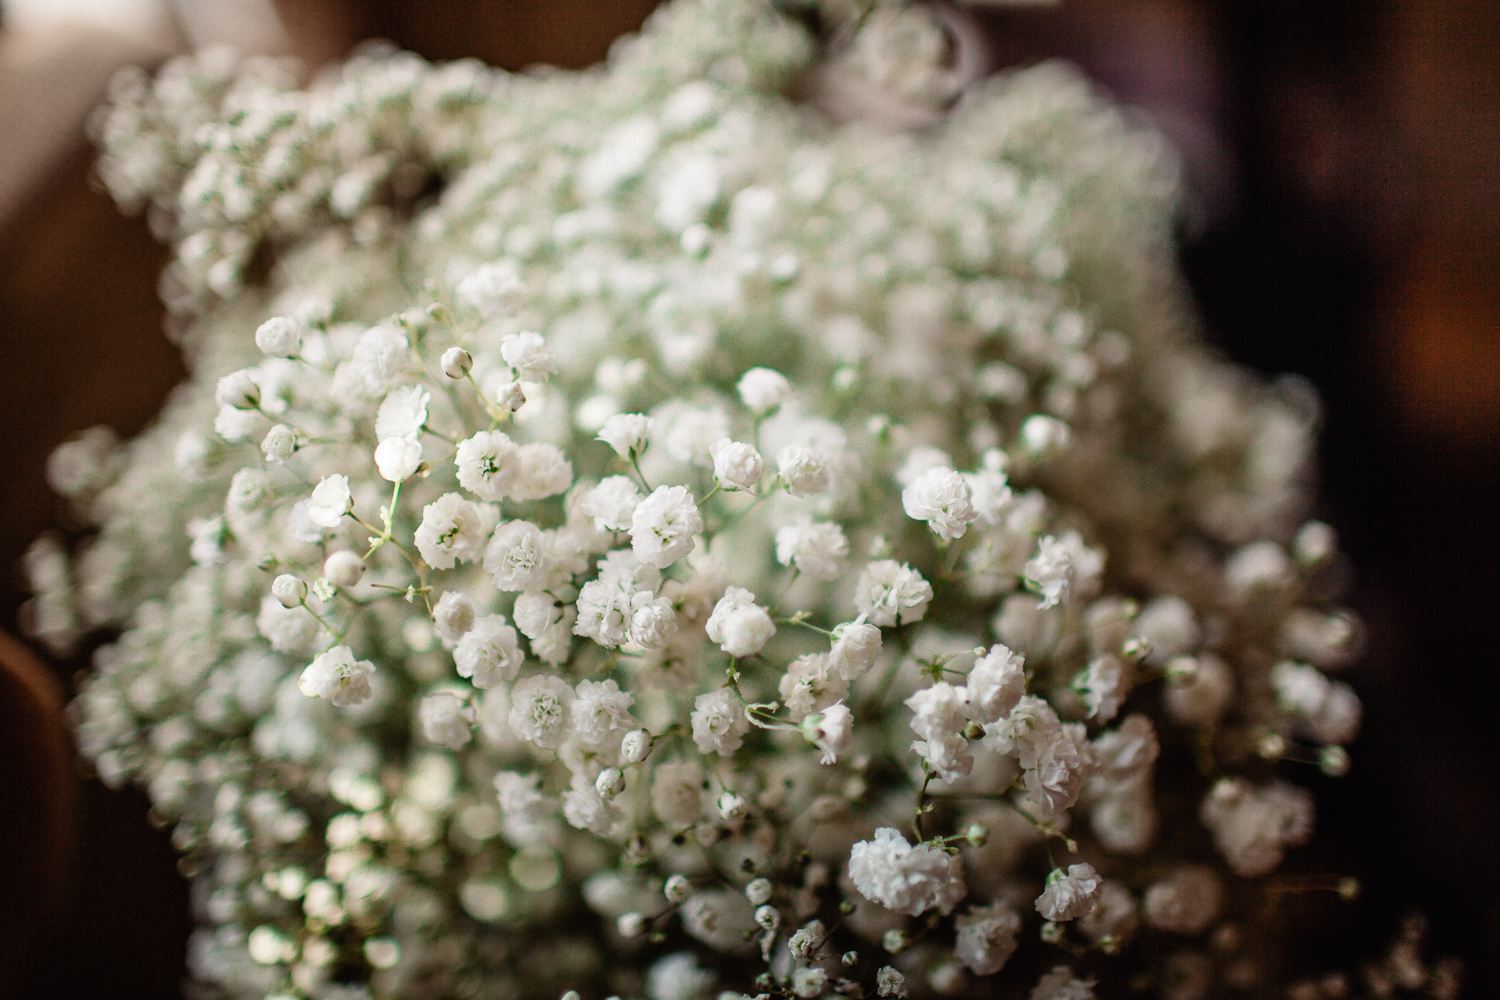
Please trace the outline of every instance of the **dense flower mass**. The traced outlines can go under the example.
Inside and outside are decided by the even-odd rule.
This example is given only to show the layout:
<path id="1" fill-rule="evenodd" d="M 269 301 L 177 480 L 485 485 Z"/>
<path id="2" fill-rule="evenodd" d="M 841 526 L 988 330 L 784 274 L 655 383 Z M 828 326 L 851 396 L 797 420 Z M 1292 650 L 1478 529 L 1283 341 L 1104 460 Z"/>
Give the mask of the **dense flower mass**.
<path id="1" fill-rule="evenodd" d="M 176 248 L 164 286 L 194 371 L 154 428 L 126 447 L 98 431 L 58 450 L 48 474 L 97 530 L 74 554 L 47 538 L 29 552 L 35 633 L 61 650 L 91 630 L 115 629 L 76 705 L 80 746 L 107 784 L 143 784 L 196 880 L 191 972 L 219 996 L 286 999 L 489 997 L 919 996 L 1093 997 L 1096 984 L 1151 983 L 1184 1000 L 1265 975 L 1242 929 L 1270 910 L 1258 881 L 1311 834 L 1314 808 L 1290 758 L 1342 774 L 1359 721 L 1358 697 L 1333 675 L 1357 652 L 1358 624 L 1337 606 L 1338 558 L 1331 528 L 1304 523 L 1308 414 L 1212 357 L 1192 336 L 1169 249 L 1174 169 L 1162 146 L 1057 64 L 973 82 L 955 74 L 949 7 L 880 2 L 866 18 L 742 0 L 676 0 L 592 73 L 520 75 L 372 49 L 302 90 L 290 66 L 209 52 L 120 80 L 99 122 L 104 182 L 127 209 L 149 205 Z M 851 95 L 876 96 L 901 113 L 844 120 Z"/>

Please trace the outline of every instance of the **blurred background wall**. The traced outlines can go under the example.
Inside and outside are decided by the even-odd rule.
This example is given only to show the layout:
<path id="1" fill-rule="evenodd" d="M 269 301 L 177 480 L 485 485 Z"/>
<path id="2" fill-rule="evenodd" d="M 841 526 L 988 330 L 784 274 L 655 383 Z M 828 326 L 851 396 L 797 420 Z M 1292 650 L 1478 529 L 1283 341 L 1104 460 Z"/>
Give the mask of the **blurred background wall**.
<path id="1" fill-rule="evenodd" d="M 1500 193 L 1500 9 L 1490 0 L 1069 0 L 1036 6 L 994 2 L 975 9 L 1001 66 L 1058 54 L 1076 60 L 1119 99 L 1141 106 L 1182 150 L 1188 191 L 1181 254 L 1210 338 L 1230 356 L 1270 376 L 1293 371 L 1311 380 L 1324 399 L 1321 515 L 1338 527 L 1358 573 L 1351 600 L 1369 627 L 1369 653 L 1349 674 L 1367 706 L 1348 778 L 1307 777 L 1320 797 L 1320 838 L 1293 861 L 1300 870 L 1359 875 L 1367 891 L 1357 906 L 1308 897 L 1291 916 L 1304 942 L 1294 961 L 1349 965 L 1379 950 L 1413 908 L 1432 918 L 1432 950 L 1469 959 L 1471 996 L 1500 996 L 1494 963 L 1500 943 L 1500 744 L 1490 717 L 1500 702 L 1500 660 L 1492 624 L 1500 603 Z M 7 485 L 0 520 L 0 628 L 13 632 L 24 593 L 15 563 L 42 529 L 75 527 L 44 485 L 45 455 L 83 427 L 105 422 L 127 437 L 146 426 L 183 368 L 164 337 L 154 282 L 167 257 L 140 219 L 124 219 L 93 183 L 83 123 L 116 67 L 219 41 L 301 56 L 311 67 L 342 56 L 358 39 L 383 36 L 433 59 L 475 56 L 502 67 L 591 65 L 651 10 L 645 0 L 0 0 L 0 393 L 6 419 L 0 454 Z M 188 896 L 164 833 L 149 825 L 144 797 L 77 778 L 56 713 L 84 661 L 41 664 L 16 645 L 0 651 L 0 933 L 0 997 L 166 997 L 180 994 Z"/>

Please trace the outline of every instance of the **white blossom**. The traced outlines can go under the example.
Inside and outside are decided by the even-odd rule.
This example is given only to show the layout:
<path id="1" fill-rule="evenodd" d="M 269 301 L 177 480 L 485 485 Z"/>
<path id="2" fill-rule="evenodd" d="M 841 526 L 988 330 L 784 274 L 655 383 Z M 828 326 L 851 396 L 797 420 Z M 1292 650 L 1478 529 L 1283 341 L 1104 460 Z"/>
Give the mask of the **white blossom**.
<path id="1" fill-rule="evenodd" d="M 866 615 L 862 614 L 853 621 L 841 623 L 832 630 L 829 668 L 844 680 L 852 680 L 865 672 L 873 665 L 881 650 L 881 634 L 879 628 L 865 622 Z"/>
<path id="2" fill-rule="evenodd" d="M 716 753 L 727 757 L 739 749 L 750 726 L 746 713 L 734 691 L 728 688 L 719 688 L 697 697 L 690 719 L 693 738 L 702 754 Z"/>
<path id="3" fill-rule="evenodd" d="M 1035 903 L 1037 911 L 1047 920 L 1058 921 L 1073 920 L 1088 914 L 1099 894 L 1102 881 L 1092 866 L 1086 863 L 1070 865 L 1065 873 L 1061 868 L 1054 868 L 1048 877 L 1046 887 Z"/>
<path id="4" fill-rule="evenodd" d="M 778 691 L 793 721 L 800 724 L 809 714 L 825 710 L 848 695 L 848 682 L 830 670 L 827 654 L 813 653 L 794 659 L 778 682 Z"/>
<path id="5" fill-rule="evenodd" d="M 442 595 L 434 607 L 433 616 L 436 630 L 443 639 L 456 643 L 474 626 L 476 619 L 476 612 L 473 604 L 469 597 L 460 591 L 448 591 Z"/>
<path id="6" fill-rule="evenodd" d="M 424 737 L 430 742 L 458 751 L 471 741 L 477 713 L 459 696 L 451 692 L 440 692 L 421 699 L 419 710 L 420 723 Z"/>
<path id="7" fill-rule="evenodd" d="M 955 956 L 976 975 L 990 975 L 1000 971 L 1017 948 L 1017 936 L 1021 928 L 1021 918 L 1016 912 L 1003 904 L 973 907 L 955 919 L 956 939 L 954 950 Z"/>
<path id="8" fill-rule="evenodd" d="M 1092 591 L 1103 568 L 1103 556 L 1099 551 L 1085 546 L 1077 532 L 1069 531 L 1060 538 L 1050 535 L 1039 540 L 1037 555 L 1026 563 L 1024 573 L 1029 583 L 1043 598 L 1041 608 L 1048 608 L 1079 595 L 1086 595 Z"/>
<path id="9" fill-rule="evenodd" d="M 651 791 L 652 808 L 663 823 L 678 827 L 690 825 L 698 821 L 703 813 L 703 772 L 699 764 L 690 761 L 659 764 L 655 769 Z"/>
<path id="10" fill-rule="evenodd" d="M 491 614 L 477 619 L 471 628 L 459 639 L 453 654 L 459 675 L 470 679 L 477 688 L 489 688 L 515 678 L 524 659 L 519 647 L 515 629 L 508 625 L 503 615 Z"/>
<path id="11" fill-rule="evenodd" d="M 868 899 L 898 913 L 916 917 L 932 908 L 945 914 L 951 911 L 967 892 L 959 859 L 931 845 L 923 843 L 913 847 L 895 828 L 876 829 L 873 840 L 857 842 L 851 850 L 848 871 L 856 889 Z"/>
<path id="12" fill-rule="evenodd" d="M 423 560 L 433 569 L 452 569 L 457 563 L 474 561 L 482 555 L 488 533 L 494 522 L 494 508 L 483 508 L 457 493 L 446 493 L 424 507 L 422 521 L 414 535 L 415 545 Z"/>
<path id="13" fill-rule="evenodd" d="M 505 363 L 515 371 L 518 378 L 535 383 L 545 383 L 557 370 L 551 354 L 542 336 L 530 330 L 508 335 L 501 340 L 500 351 Z"/>
<path id="14" fill-rule="evenodd" d="M 904 975 L 893 967 L 887 965 L 880 968 L 877 974 L 877 990 L 879 996 L 903 998 L 909 995 Z"/>
<path id="15" fill-rule="evenodd" d="M 298 445 L 296 433 L 284 424 L 274 424 L 266 434 L 261 445 L 262 454 L 267 462 L 273 464 L 283 464 L 297 449 Z"/>
<path id="16" fill-rule="evenodd" d="M 332 648 L 317 656 L 300 676 L 298 688 L 305 696 L 324 698 L 339 707 L 361 704 L 373 695 L 370 678 L 375 671 L 375 665 L 367 660 L 356 660 L 351 647 L 340 645 Z"/>
<path id="17" fill-rule="evenodd" d="M 255 341 L 258 349 L 268 357 L 283 358 L 295 357 L 300 351 L 303 333 L 303 325 L 291 317 L 276 316 L 267 320 L 258 327 L 255 334 Z"/>
<path id="18" fill-rule="evenodd" d="M 1313 811 L 1311 797 L 1306 791 L 1281 781 L 1257 788 L 1240 778 L 1219 780 L 1204 799 L 1199 812 L 1200 818 L 1213 834 L 1215 843 L 1236 874 L 1249 878 L 1267 874 L 1279 865 L 1287 848 L 1303 843 L 1312 833 Z"/>
<path id="19" fill-rule="evenodd" d="M 977 659 L 966 680 L 964 700 L 968 717 L 982 725 L 990 724 L 1009 714 L 1025 693 L 1026 679 L 1023 669 L 1024 659 L 1004 645 L 996 644 L 983 656 Z"/>
<path id="20" fill-rule="evenodd" d="M 1042 976 L 1029 995 L 1029 1000 L 1095 1000 L 1096 996 L 1093 990 L 1094 981 L 1077 979 L 1066 966 L 1057 966 L 1048 973 Z"/>
<path id="21" fill-rule="evenodd" d="M 459 483 L 467 490 L 484 500 L 499 501 L 512 494 L 521 472 L 520 448 L 504 433 L 497 431 L 486 431 L 474 435 L 459 444 L 456 453 L 456 463 Z"/>
<path id="22" fill-rule="evenodd" d="M 575 696 L 572 688 L 560 678 L 548 675 L 533 675 L 515 684 L 511 692 L 511 707 L 508 722 L 517 735 L 542 749 L 557 749 L 568 736 L 570 708 Z"/>
<path id="23" fill-rule="evenodd" d="M 401 482 L 411 477 L 421 464 L 423 452 L 421 443 L 405 438 L 393 438 L 382 440 L 377 446 L 374 453 L 374 460 L 380 475 L 389 482 Z"/>
<path id="24" fill-rule="evenodd" d="M 802 719 L 802 730 L 805 738 L 822 752 L 820 762 L 826 765 L 835 764 L 839 756 L 847 752 L 853 738 L 853 713 L 843 702 L 839 701 L 819 712 L 809 714 Z"/>
<path id="25" fill-rule="evenodd" d="M 736 658 L 751 656 L 760 650 L 776 632 L 776 627 L 765 609 L 756 604 L 754 594 L 742 588 L 729 587 L 717 603 L 705 626 L 709 639 L 718 644 L 723 651 Z"/>
<path id="26" fill-rule="evenodd" d="M 546 574 L 543 533 L 540 528 L 528 521 L 512 520 L 503 523 L 496 528 L 484 550 L 483 565 L 498 590 L 516 592 L 536 589 Z"/>
<path id="27" fill-rule="evenodd" d="M 683 486 L 661 486 L 638 503 L 633 513 L 630 531 L 634 554 L 645 564 L 663 568 L 684 557 L 694 548 L 694 535 L 704 530 L 693 496 Z"/>
<path id="28" fill-rule="evenodd" d="M 324 563 L 323 572 L 325 579 L 336 586 L 348 588 L 355 586 L 364 574 L 365 564 L 358 554 L 350 550 L 340 550 L 330 554 Z"/>
<path id="29" fill-rule="evenodd" d="M 241 410 L 255 410 L 261 405 L 261 388 L 247 370 L 241 370 L 222 377 L 217 383 L 215 398 L 220 406 Z"/>
<path id="30" fill-rule="evenodd" d="M 724 488 L 734 490 L 753 490 L 759 483 L 763 474 L 764 464 L 761 456 L 754 446 L 724 437 L 717 440 L 710 448 L 716 482 Z"/>
<path id="31" fill-rule="evenodd" d="M 742 401 L 752 412 L 763 414 L 780 405 L 792 396 L 792 386 L 786 377 L 773 369 L 762 367 L 753 367 L 744 372 L 737 384 L 737 390 Z"/>
<path id="32" fill-rule="evenodd" d="M 311 499 L 306 509 L 306 515 L 313 524 L 323 528 L 336 528 L 346 513 L 352 509 L 353 503 L 348 477 L 341 475 L 334 475 L 322 478 L 312 493 Z"/>
<path id="33" fill-rule="evenodd" d="M 841 527 L 834 522 L 815 522 L 804 520 L 778 529 L 775 536 L 776 559 L 783 565 L 795 565 L 799 572 L 818 580 L 835 580 L 840 574 L 849 551 L 848 541 Z"/>
<path id="34" fill-rule="evenodd" d="M 779 451 L 777 459 L 779 475 L 793 496 L 809 496 L 824 492 L 832 486 L 832 472 L 825 457 L 815 450 L 799 445 L 788 445 Z"/>
<path id="35" fill-rule="evenodd" d="M 394 438 L 417 439 L 428 419 L 428 407 L 431 397 L 431 392 L 421 386 L 403 386 L 391 391 L 383 401 L 377 414 L 375 426 L 377 440 L 382 442 Z"/>
<path id="36" fill-rule="evenodd" d="M 906 515 L 915 520 L 926 521 L 933 532 L 945 543 L 964 536 L 970 523 L 977 515 L 970 499 L 969 487 L 963 476 L 950 468 L 938 467 L 928 470 L 903 490 L 901 500 Z"/>
<path id="37" fill-rule="evenodd" d="M 532 442 L 519 447 L 517 455 L 518 467 L 514 479 L 509 488 L 510 495 L 518 501 L 537 500 L 564 493 L 569 489 L 573 481 L 571 464 L 556 446 L 543 442 Z"/>
<path id="38" fill-rule="evenodd" d="M 623 733 L 634 727 L 636 721 L 630 712 L 635 697 L 620 689 L 616 681 L 610 679 L 602 681 L 583 680 L 579 682 L 570 709 L 570 718 L 574 735 L 586 746 L 598 746 L 617 732 L 622 739 Z"/>
<path id="39" fill-rule="evenodd" d="M 1146 922 L 1157 929 L 1185 935 L 1196 935 L 1207 929 L 1219 914 L 1222 891 L 1220 879 L 1211 867 L 1203 865 L 1187 865 L 1178 868 L 1149 887 L 1143 896 L 1141 909 Z"/>
<path id="40" fill-rule="evenodd" d="M 854 599 L 856 607 L 874 626 L 890 626 L 922 620 L 933 595 L 932 588 L 919 572 L 907 565 L 890 560 L 878 560 L 867 565 L 856 582 Z"/>
<path id="41" fill-rule="evenodd" d="M 644 454 L 650 442 L 653 423 L 652 417 L 637 413 L 622 413 L 609 417 L 598 432 L 597 439 L 605 443 L 621 458 L 630 460 Z"/>
<path id="42" fill-rule="evenodd" d="M 584 495 L 579 504 L 580 511 L 593 519 L 596 529 L 603 531 L 629 531 L 635 510 L 642 498 L 639 489 L 629 477 L 618 475 L 606 478 Z"/>

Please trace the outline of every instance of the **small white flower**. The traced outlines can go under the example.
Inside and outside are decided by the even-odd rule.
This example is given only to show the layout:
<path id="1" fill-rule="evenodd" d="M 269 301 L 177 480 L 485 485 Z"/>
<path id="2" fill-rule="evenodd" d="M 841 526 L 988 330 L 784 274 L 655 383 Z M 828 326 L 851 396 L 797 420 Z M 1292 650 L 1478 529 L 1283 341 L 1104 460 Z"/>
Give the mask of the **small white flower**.
<path id="1" fill-rule="evenodd" d="M 612 415 L 606 420 L 599 432 L 596 439 L 605 443 L 620 457 L 628 461 L 643 454 L 649 445 L 653 421 L 651 417 L 636 412 Z"/>
<path id="2" fill-rule="evenodd" d="M 1116 716 L 1128 693 L 1130 679 L 1124 664 L 1114 656 L 1099 656 L 1090 660 L 1086 669 L 1075 678 L 1073 686 L 1082 696 L 1089 709 L 1089 717 L 1106 723 Z"/>
<path id="3" fill-rule="evenodd" d="M 717 753 L 724 756 L 732 754 L 741 747 L 745 733 L 750 729 L 750 723 L 737 695 L 730 688 L 720 688 L 698 696 L 690 719 L 693 738 L 702 754 Z"/>
<path id="4" fill-rule="evenodd" d="M 571 487 L 573 481 L 571 464 L 557 447 L 544 442 L 533 442 L 520 446 L 517 456 L 519 464 L 515 479 L 510 488 L 510 495 L 517 500 L 536 500 L 564 493 Z"/>
<path id="5" fill-rule="evenodd" d="M 792 990 L 795 995 L 805 998 L 815 998 L 821 995 L 828 982 L 828 975 L 826 971 L 817 967 L 803 967 L 796 970 L 793 975 Z"/>
<path id="6" fill-rule="evenodd" d="M 638 504 L 633 512 L 630 532 L 633 552 L 642 563 L 660 568 L 668 566 L 689 554 L 694 546 L 693 536 L 704 529 L 694 498 L 684 486 L 661 486 Z"/>
<path id="7" fill-rule="evenodd" d="M 638 487 L 629 477 L 618 475 L 608 477 L 586 493 L 579 502 L 579 511 L 592 518 L 596 529 L 602 531 L 614 531 L 629 530 L 635 510 L 642 498 Z"/>
<path id="8" fill-rule="evenodd" d="M 298 687 L 304 696 L 324 698 L 339 707 L 363 703 L 372 696 L 370 677 L 375 671 L 375 665 L 367 660 L 355 660 L 351 647 L 340 645 L 332 648 L 317 656 L 301 674 Z"/>
<path id="9" fill-rule="evenodd" d="M 1158 929 L 1185 935 L 1196 935 L 1207 929 L 1219 914 L 1222 896 L 1222 885 L 1218 876 L 1211 867 L 1204 865 L 1187 865 L 1177 869 L 1150 887 L 1143 896 L 1141 909 L 1147 924 Z"/>
<path id="10" fill-rule="evenodd" d="M 853 716 L 851 710 L 840 700 L 821 712 L 807 715 L 802 722 L 802 730 L 805 738 L 822 751 L 821 763 L 827 765 L 835 763 L 840 755 L 848 751 L 853 735 Z"/>
<path id="11" fill-rule="evenodd" d="M 904 975 L 891 966 L 883 966 L 877 973 L 877 988 L 878 996 L 887 997 L 906 998 L 909 994 Z"/>
<path id="12" fill-rule="evenodd" d="M 550 351 L 541 335 L 531 330 L 505 336 L 501 342 L 500 349 L 503 360 L 516 372 L 517 378 L 536 383 L 545 383 L 557 369 Z"/>
<path id="13" fill-rule="evenodd" d="M 856 607 L 873 625 L 890 626 L 922 620 L 933 595 L 932 587 L 919 573 L 908 565 L 889 560 L 880 560 L 869 563 L 856 582 L 854 599 Z"/>
<path id="14" fill-rule="evenodd" d="M 763 414 L 778 406 L 791 397 L 793 390 L 791 385 L 784 375 L 772 369 L 763 367 L 753 367 L 744 372 L 737 385 L 737 390 L 742 401 L 754 413 Z"/>
<path id="15" fill-rule="evenodd" d="M 470 679 L 477 688 L 489 688 L 515 678 L 525 658 L 519 648 L 517 634 L 502 615 L 491 614 L 477 620 L 459 641 L 454 651 L 454 657 L 459 675 Z"/>
<path id="16" fill-rule="evenodd" d="M 414 536 L 415 544 L 422 558 L 434 569 L 450 569 L 460 562 L 470 562 L 479 558 L 485 544 L 485 535 L 494 517 L 493 508 L 483 508 L 457 493 L 447 493 L 423 508 L 423 519 Z"/>
<path id="17" fill-rule="evenodd" d="M 881 650 L 882 643 L 880 629 L 865 622 L 865 615 L 861 614 L 855 621 L 838 624 L 833 630 L 829 661 L 830 669 L 846 680 L 852 680 L 864 673 L 873 665 Z"/>
<path id="18" fill-rule="evenodd" d="M 709 639 L 719 644 L 723 651 L 736 658 L 748 657 L 759 651 L 776 632 L 776 627 L 766 610 L 755 604 L 755 595 L 744 588 L 729 587 L 717 603 L 705 626 Z"/>
<path id="19" fill-rule="evenodd" d="M 826 491 L 832 484 L 832 473 L 825 459 L 820 453 L 800 445 L 787 445 L 778 454 L 778 471 L 789 492 L 795 496 L 808 496 Z"/>
<path id="20" fill-rule="evenodd" d="M 511 709 L 508 720 L 512 729 L 517 735 L 542 749 L 558 749 L 568 735 L 570 709 L 574 696 L 572 688 L 560 678 L 547 675 L 534 675 L 516 683 L 511 692 Z"/>
<path id="21" fill-rule="evenodd" d="M 1017 948 L 1017 938 L 1022 922 L 1019 915 L 1001 902 L 987 906 L 973 907 L 955 920 L 956 938 L 954 950 L 955 956 L 976 975 L 991 975 L 1000 971 Z"/>
<path id="22" fill-rule="evenodd" d="M 506 435 L 498 430 L 478 433 L 460 443 L 457 449 L 455 459 L 460 485 L 482 499 L 490 501 L 499 501 L 510 495 L 521 469 L 520 448 Z"/>
<path id="23" fill-rule="evenodd" d="M 759 484 L 763 475 L 764 463 L 760 453 L 751 445 L 724 437 L 717 440 L 710 448 L 716 481 L 724 488 L 734 490 L 751 490 Z"/>
<path id="24" fill-rule="evenodd" d="M 1040 979 L 1029 995 L 1029 1000 L 1096 1000 L 1096 995 L 1093 990 L 1094 980 L 1084 980 L 1076 978 L 1067 966 L 1057 966 Z"/>
<path id="25" fill-rule="evenodd" d="M 262 442 L 261 448 L 266 461 L 273 464 L 283 464 L 298 448 L 296 433 L 284 424 L 275 424 L 270 428 Z"/>
<path id="26" fill-rule="evenodd" d="M 792 661 L 778 683 L 778 692 L 793 720 L 800 724 L 808 714 L 824 710 L 845 697 L 848 692 L 848 682 L 830 670 L 827 654 L 815 653 L 802 656 Z"/>
<path id="27" fill-rule="evenodd" d="M 848 541 L 841 527 L 834 522 L 812 522 L 807 520 L 779 528 L 775 536 L 776 560 L 783 565 L 795 565 L 799 572 L 817 580 L 832 580 L 840 576 L 849 551 Z"/>
<path id="28" fill-rule="evenodd" d="M 535 585 L 544 579 L 546 571 L 543 532 L 535 525 L 525 520 L 512 520 L 501 524 L 495 531 L 485 549 L 483 564 L 485 570 L 491 574 L 495 587 L 501 591 L 520 592 L 535 589 Z"/>
<path id="29" fill-rule="evenodd" d="M 692 884 L 683 874 L 675 873 L 668 877 L 663 886 L 663 894 L 669 903 L 679 904 L 686 900 L 692 893 Z"/>
<path id="30" fill-rule="evenodd" d="M 599 746 L 614 732 L 626 730 L 634 726 L 636 721 L 630 712 L 634 696 L 621 690 L 615 680 L 596 681 L 582 680 L 578 685 L 569 712 L 574 735 L 586 746 L 593 747 Z"/>
<path id="31" fill-rule="evenodd" d="M 971 502 L 969 486 L 962 475 L 947 467 L 936 467 L 928 470 L 903 490 L 901 499 L 904 511 L 911 519 L 926 521 L 933 532 L 946 543 L 964 535 L 969 524 L 977 515 Z"/>
<path id="32" fill-rule="evenodd" d="M 501 408 L 512 413 L 519 411 L 526 401 L 524 389 L 518 381 L 512 381 L 503 384 L 495 391 L 495 403 Z"/>
<path id="33" fill-rule="evenodd" d="M 1079 595 L 1085 595 L 1093 590 L 1103 569 L 1104 561 L 1102 551 L 1086 547 L 1077 531 L 1068 531 L 1060 538 L 1048 534 L 1039 540 L 1037 555 L 1025 564 L 1024 572 L 1028 585 L 1042 596 L 1041 609 L 1049 608 Z"/>
<path id="34" fill-rule="evenodd" d="M 405 438 L 389 438 L 380 442 L 375 449 L 374 458 L 379 474 L 389 482 L 401 482 L 411 477 L 417 470 L 421 463 L 423 450 L 419 442 Z"/>
<path id="35" fill-rule="evenodd" d="M 477 311 L 487 319 L 501 314 L 514 304 L 523 288 L 519 264 L 514 260 L 506 258 L 480 265 L 459 281 L 455 287 L 455 293 L 460 301 Z"/>
<path id="36" fill-rule="evenodd" d="M 305 509 L 307 518 L 315 525 L 329 529 L 336 528 L 346 513 L 352 509 L 353 503 L 348 478 L 342 475 L 333 475 L 322 479 L 314 489 L 310 501 Z"/>
<path id="37" fill-rule="evenodd" d="M 1068 425 L 1053 417 L 1038 414 L 1027 418 L 1020 427 L 1020 442 L 1024 450 L 1034 458 L 1048 457 L 1056 454 L 1067 447 L 1071 436 Z"/>
<path id="38" fill-rule="evenodd" d="M 966 711 L 970 719 L 983 725 L 995 722 L 1010 712 L 1025 693 L 1024 659 L 1002 644 L 993 645 L 987 654 L 976 661 L 968 676 L 965 688 Z"/>
<path id="39" fill-rule="evenodd" d="M 905 705 L 915 713 L 909 724 L 911 729 L 924 740 L 939 741 L 963 731 L 967 724 L 965 690 L 945 682 L 938 682 L 921 689 L 906 699 Z"/>
<path id="40" fill-rule="evenodd" d="M 439 692 L 422 699 L 419 708 L 419 718 L 424 737 L 430 742 L 458 751 L 471 741 L 476 717 L 475 709 L 467 704 L 464 699 L 452 692 Z"/>
<path id="41" fill-rule="evenodd" d="M 302 339 L 302 324 L 290 317 L 279 316 L 268 319 L 258 327 L 255 336 L 255 342 L 259 350 L 269 357 L 280 358 L 293 358 L 299 353 Z"/>
<path id="42" fill-rule="evenodd" d="M 915 916 L 934 908 L 945 914 L 950 912 L 967 892 L 959 859 L 932 845 L 924 843 L 913 847 L 896 829 L 886 827 L 876 830 L 873 840 L 856 842 L 851 850 L 848 871 L 856 889 L 868 899 L 898 913 Z"/>
<path id="43" fill-rule="evenodd" d="M 393 390 L 386 396 L 377 414 L 375 426 L 377 440 L 382 442 L 392 438 L 402 438 L 417 439 L 426 423 L 428 416 L 428 406 L 431 394 L 428 390 L 419 386 L 404 386 Z"/>
<path id="44" fill-rule="evenodd" d="M 1089 863 L 1070 865 L 1066 872 L 1056 867 L 1048 876 L 1046 888 L 1035 901 L 1036 909 L 1045 919 L 1053 921 L 1066 921 L 1076 919 L 1088 914 L 1099 894 L 1102 881 Z"/>
<path id="45" fill-rule="evenodd" d="M 472 601 L 462 591 L 448 591 L 442 595 L 433 610 L 434 625 L 439 636 L 450 642 L 456 643 L 473 628 L 476 618 L 476 612 Z"/>
<path id="46" fill-rule="evenodd" d="M 704 776 L 702 767 L 691 761 L 656 764 L 651 792 L 653 809 L 662 822 L 675 827 L 689 826 L 699 821 L 703 813 L 703 794 Z"/>
<path id="47" fill-rule="evenodd" d="M 639 592 L 632 600 L 633 608 L 629 632 L 630 640 L 644 649 L 655 650 L 665 648 L 676 635 L 679 628 L 676 615 L 670 600 L 665 597 L 657 597 L 643 602 L 642 598 L 649 598 L 649 592 Z"/>
<path id="48" fill-rule="evenodd" d="M 600 796 L 606 799 L 612 799 L 624 791 L 626 784 L 623 772 L 618 767 L 608 767 L 601 770 L 595 781 L 595 787 Z"/>
<path id="49" fill-rule="evenodd" d="M 215 394 L 215 401 L 221 406 L 242 410 L 254 410 L 259 407 L 261 399 L 261 389 L 247 370 L 239 370 L 223 377 L 218 381 Z"/>

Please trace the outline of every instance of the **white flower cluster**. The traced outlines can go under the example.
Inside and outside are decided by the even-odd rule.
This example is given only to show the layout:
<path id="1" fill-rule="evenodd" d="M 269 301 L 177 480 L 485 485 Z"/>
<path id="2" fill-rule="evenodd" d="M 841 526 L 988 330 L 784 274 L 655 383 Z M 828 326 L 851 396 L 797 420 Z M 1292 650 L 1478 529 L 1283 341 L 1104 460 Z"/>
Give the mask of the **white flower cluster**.
<path id="1" fill-rule="evenodd" d="M 523 76 L 375 51 L 300 90 L 285 67 L 208 53 L 120 83 L 101 123 L 104 180 L 126 208 L 149 203 L 172 233 L 178 257 L 165 283 L 192 351 L 193 379 L 128 451 L 96 432 L 58 452 L 51 477 L 98 529 L 73 559 L 51 539 L 32 550 L 35 631 L 60 648 L 92 628 L 117 627 L 77 705 L 80 746 L 107 784 L 142 783 L 198 882 L 192 972 L 226 996 L 296 998 L 600 995 L 686 1000 L 712 995 L 996 995 L 998 977 L 1033 968 L 1015 996 L 1086 998 L 1115 957 L 1162 983 L 1184 962 L 1255 970 L 1234 926 L 1264 912 L 1220 875 L 1263 876 L 1311 832 L 1312 801 L 1289 780 L 1304 758 L 1340 774 L 1359 721 L 1358 698 L 1330 673 L 1351 659 L 1359 630 L 1332 602 L 1336 550 L 1326 525 L 1301 527 L 1308 422 L 1185 337 L 1168 244 L 1173 173 L 1157 139 L 1130 126 L 1070 70 L 1052 64 L 977 84 L 922 134 L 835 127 L 785 96 L 818 57 L 818 38 L 767 3 L 677 0 L 597 73 Z M 873 19 L 865 70 L 907 87 L 944 57 L 931 6 Z M 249 260 L 275 261 L 264 286 L 244 291 Z"/>

